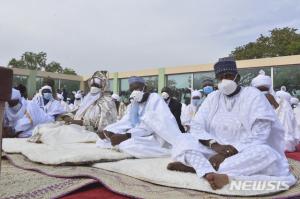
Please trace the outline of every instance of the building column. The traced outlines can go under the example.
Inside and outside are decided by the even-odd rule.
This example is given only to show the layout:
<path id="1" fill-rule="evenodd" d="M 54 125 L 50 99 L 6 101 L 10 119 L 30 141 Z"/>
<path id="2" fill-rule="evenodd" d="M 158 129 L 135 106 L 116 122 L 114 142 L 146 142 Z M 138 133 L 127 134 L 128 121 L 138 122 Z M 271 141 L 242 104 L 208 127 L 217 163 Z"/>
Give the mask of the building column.
<path id="1" fill-rule="evenodd" d="M 159 69 L 158 73 L 159 71 L 158 76 L 158 93 L 161 93 L 162 88 L 164 87 L 166 82 L 165 79 L 165 69 L 163 68 L 159 68 L 158 71 Z"/>
<path id="2" fill-rule="evenodd" d="M 118 77 L 118 73 L 116 72 L 117 73 L 113 73 L 113 93 L 119 94 L 119 86 Z"/>
<path id="3" fill-rule="evenodd" d="M 27 88 L 28 98 L 30 98 L 30 99 L 35 95 L 36 91 L 36 81 L 37 71 L 35 70 L 31 70 L 30 69 L 29 74 L 27 81 L 27 86 L 26 84 Z"/>

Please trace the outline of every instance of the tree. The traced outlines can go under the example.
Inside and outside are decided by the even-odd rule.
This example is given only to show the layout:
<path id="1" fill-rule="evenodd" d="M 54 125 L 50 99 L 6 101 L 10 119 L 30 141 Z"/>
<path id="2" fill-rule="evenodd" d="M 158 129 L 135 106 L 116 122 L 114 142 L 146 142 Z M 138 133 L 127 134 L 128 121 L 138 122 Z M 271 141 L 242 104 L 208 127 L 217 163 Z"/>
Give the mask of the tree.
<path id="1" fill-rule="evenodd" d="M 300 54 L 300 34 L 297 33 L 297 29 L 293 28 L 286 27 L 284 28 L 276 28 L 270 31 L 270 35 L 268 36 L 261 35 L 255 42 L 249 42 L 248 44 L 235 48 L 235 50 L 231 52 L 230 56 L 234 57 L 238 60 L 245 59 L 249 59 L 269 57 L 282 56 L 293 55 Z"/>
<path id="2" fill-rule="evenodd" d="M 14 58 L 11 60 L 10 61 L 8 65 L 9 65 L 16 68 L 21 68 L 33 70 L 40 70 L 44 68 L 46 64 L 47 55 L 43 52 L 36 53 L 30 52 L 26 52 L 21 56 L 21 60 L 17 60 Z"/>
<path id="3" fill-rule="evenodd" d="M 62 73 L 63 69 L 60 64 L 60 63 L 54 61 L 50 62 L 50 63 L 46 65 L 45 70 L 45 71 L 49 72 Z"/>
<path id="4" fill-rule="evenodd" d="M 9 61 L 8 66 L 12 67 L 13 68 L 20 68 L 34 70 L 44 70 L 48 72 L 62 73 L 64 74 L 77 75 L 77 73 L 71 68 L 63 68 L 59 62 L 53 61 L 48 64 L 47 63 L 47 54 L 44 52 L 35 53 L 31 52 L 26 52 L 22 55 L 20 60 L 13 58 Z"/>
<path id="5" fill-rule="evenodd" d="M 62 73 L 65 74 L 73 75 L 77 75 L 76 71 L 71 68 L 66 67 L 66 68 L 63 69 Z"/>

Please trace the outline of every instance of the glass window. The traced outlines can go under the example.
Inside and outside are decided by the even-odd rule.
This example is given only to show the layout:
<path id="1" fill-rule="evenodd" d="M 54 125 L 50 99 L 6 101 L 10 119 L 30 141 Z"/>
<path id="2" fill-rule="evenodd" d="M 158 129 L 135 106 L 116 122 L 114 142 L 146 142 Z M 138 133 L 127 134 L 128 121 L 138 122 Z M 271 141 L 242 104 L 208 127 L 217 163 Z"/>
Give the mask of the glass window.
<path id="1" fill-rule="evenodd" d="M 269 67 L 259 67 L 257 68 L 250 68 L 242 69 L 238 69 L 239 73 L 241 76 L 240 84 L 243 86 L 249 86 L 251 83 L 252 79 L 256 77 L 259 73 L 260 70 L 264 70 L 266 75 L 271 76 L 271 68 Z"/>
<path id="2" fill-rule="evenodd" d="M 144 77 L 145 81 L 149 91 L 152 92 L 158 92 L 158 76 L 147 76 L 149 77 Z"/>
<path id="3" fill-rule="evenodd" d="M 128 78 L 122 78 L 124 79 L 120 79 L 119 82 L 120 87 L 120 91 L 119 95 L 120 95 L 122 101 L 124 101 L 126 98 L 126 101 L 129 100 L 130 93 L 129 88 Z"/>
<path id="4" fill-rule="evenodd" d="M 37 91 L 42 87 L 43 83 L 43 78 L 41 77 L 36 77 L 36 87 Z"/>
<path id="5" fill-rule="evenodd" d="M 198 73 L 194 73 L 193 78 L 193 89 L 196 90 L 196 89 L 198 90 L 202 89 L 202 81 L 209 78 L 213 80 L 215 80 L 215 75 L 214 71 L 209 71 L 211 72 L 204 72 Z"/>
<path id="6" fill-rule="evenodd" d="M 191 87 L 192 74 L 177 74 L 175 75 L 167 75 L 166 77 L 166 81 L 167 81 L 166 85 L 174 90 L 174 97 L 183 103 L 188 104 L 190 103 L 191 93 L 190 89 Z"/>
<path id="7" fill-rule="evenodd" d="M 109 79 L 109 91 L 112 92 L 113 92 L 113 79 Z"/>
<path id="8" fill-rule="evenodd" d="M 14 75 L 13 78 L 13 85 L 14 87 L 20 85 L 18 84 L 23 84 L 21 85 L 27 86 L 27 81 L 28 77 L 26 76 Z"/>
<path id="9" fill-rule="evenodd" d="M 67 96 L 72 99 L 73 97 L 74 99 L 73 93 L 72 95 L 72 91 L 78 91 L 80 88 L 80 83 L 79 81 L 69 80 L 65 80 L 61 79 L 60 82 L 60 90 L 65 91 L 63 92 L 67 93 Z"/>
<path id="10" fill-rule="evenodd" d="M 274 89 L 276 90 L 280 90 L 281 85 L 285 85 L 287 89 L 288 92 L 295 96 L 300 97 L 300 65 L 288 65 L 290 66 L 274 67 Z"/>

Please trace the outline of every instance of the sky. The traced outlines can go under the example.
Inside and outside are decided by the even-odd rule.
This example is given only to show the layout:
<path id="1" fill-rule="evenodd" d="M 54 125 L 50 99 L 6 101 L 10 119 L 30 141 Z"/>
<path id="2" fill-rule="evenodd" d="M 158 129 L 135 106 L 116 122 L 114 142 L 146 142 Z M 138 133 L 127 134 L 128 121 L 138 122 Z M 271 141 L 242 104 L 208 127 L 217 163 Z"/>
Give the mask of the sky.
<path id="1" fill-rule="evenodd" d="M 57 61 L 64 67 L 70 67 L 76 70 L 80 75 L 89 75 L 98 70 L 107 70 L 111 72 L 126 71 L 153 68 L 212 63 L 216 62 L 219 57 L 227 56 L 236 47 L 255 40 L 260 34 L 268 34 L 269 29 L 287 27 L 300 28 L 300 0 L 294 0 L 148 0 L 4 0 L 0 0 L 0 65 L 6 66 L 11 58 L 19 58 L 24 52 L 29 51 L 38 53 L 42 51 L 47 53 L 47 62 Z"/>

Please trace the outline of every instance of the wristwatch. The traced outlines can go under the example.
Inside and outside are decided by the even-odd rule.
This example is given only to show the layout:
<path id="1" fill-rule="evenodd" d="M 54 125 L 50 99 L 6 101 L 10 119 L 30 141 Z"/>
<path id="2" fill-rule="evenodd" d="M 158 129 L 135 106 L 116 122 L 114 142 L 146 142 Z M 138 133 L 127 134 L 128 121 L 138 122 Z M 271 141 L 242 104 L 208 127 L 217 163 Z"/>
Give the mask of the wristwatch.
<path id="1" fill-rule="evenodd" d="M 211 139 L 210 141 L 209 139 L 209 148 L 212 148 L 212 145 L 216 143 L 217 143 L 216 140 Z"/>

